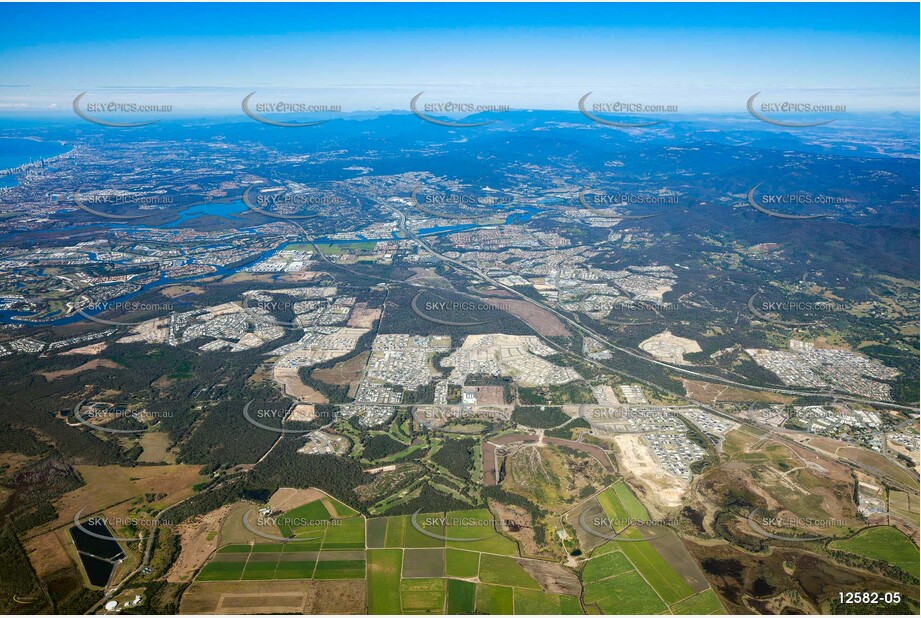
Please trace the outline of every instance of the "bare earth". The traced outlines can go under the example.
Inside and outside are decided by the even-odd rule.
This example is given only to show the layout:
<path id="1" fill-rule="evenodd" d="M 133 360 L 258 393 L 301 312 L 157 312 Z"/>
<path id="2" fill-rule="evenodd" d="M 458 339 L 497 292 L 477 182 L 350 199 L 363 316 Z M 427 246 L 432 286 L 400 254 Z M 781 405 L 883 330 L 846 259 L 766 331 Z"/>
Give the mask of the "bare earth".
<path id="1" fill-rule="evenodd" d="M 311 488 L 307 489 L 279 488 L 270 498 L 267 505 L 274 511 L 288 511 L 303 505 L 325 497 L 324 493 L 316 489 Z"/>
<path id="2" fill-rule="evenodd" d="M 311 404 L 297 404 L 294 408 L 291 413 L 288 420 L 298 422 L 308 422 L 316 418 L 315 410 L 315 406 Z"/>
<path id="3" fill-rule="evenodd" d="M 283 386 L 286 394 L 302 402 L 313 404 L 323 404 L 328 403 L 328 399 L 319 392 L 303 383 L 299 378 L 297 369 L 282 369 L 276 368 L 274 371 L 274 379 Z"/>
<path id="4" fill-rule="evenodd" d="M 544 309 L 535 306 L 525 301 L 517 299 L 503 299 L 501 303 L 507 312 L 521 319 L 543 336 L 556 336 L 569 337 L 570 333 L 566 329 L 564 325 L 555 315 Z"/>
<path id="5" fill-rule="evenodd" d="M 108 344 L 105 342 L 98 343 L 72 349 L 61 353 L 62 356 L 69 355 L 97 355 L 107 348 Z"/>
<path id="6" fill-rule="evenodd" d="M 346 326 L 357 328 L 371 328 L 376 320 L 381 317 L 381 308 L 368 308 L 365 303 L 359 303 L 354 306 Z"/>
<path id="7" fill-rule="evenodd" d="M 651 451 L 641 441 L 640 436 L 622 434 L 613 438 L 619 449 L 618 457 L 621 470 L 629 470 L 649 490 L 647 494 L 664 507 L 673 507 L 680 506 L 686 491 L 687 487 L 683 479 L 667 473 L 659 467 Z"/>
<path id="8" fill-rule="evenodd" d="M 224 518 L 234 505 L 227 504 L 202 516 L 196 517 L 177 526 L 175 532 L 180 536 L 181 551 L 167 574 L 166 581 L 174 583 L 186 582 L 203 566 L 209 557 L 217 548 L 220 541 L 219 531 Z"/>
<path id="9" fill-rule="evenodd" d="M 102 367 L 116 369 L 123 368 L 115 362 L 105 359 L 96 359 L 72 369 L 49 372 L 36 372 L 50 381 L 63 377 L 95 369 Z"/>

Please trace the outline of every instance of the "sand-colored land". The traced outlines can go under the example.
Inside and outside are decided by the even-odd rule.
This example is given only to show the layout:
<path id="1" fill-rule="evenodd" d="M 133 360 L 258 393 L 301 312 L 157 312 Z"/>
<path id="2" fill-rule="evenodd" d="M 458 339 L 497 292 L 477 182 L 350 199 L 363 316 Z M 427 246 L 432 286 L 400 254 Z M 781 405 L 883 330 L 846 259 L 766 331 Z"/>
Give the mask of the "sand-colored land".
<path id="1" fill-rule="evenodd" d="M 144 343 L 153 344 L 166 343 L 169 335 L 169 324 L 170 320 L 167 316 L 162 318 L 157 318 L 143 322 L 132 328 L 131 332 L 134 333 L 118 340 L 119 343 Z"/>
<path id="2" fill-rule="evenodd" d="M 200 287 L 188 285 L 175 285 L 162 288 L 159 293 L 168 298 L 174 298 L 190 294 L 196 295 L 204 293 L 204 289 Z"/>
<path id="3" fill-rule="evenodd" d="M 175 533 L 179 535 L 181 550 L 167 574 L 166 578 L 168 582 L 178 583 L 187 581 L 205 564 L 209 557 L 217 548 L 220 542 L 220 528 L 225 517 L 236 504 L 228 504 L 204 515 L 195 517 L 178 525 L 175 529 Z"/>
<path id="4" fill-rule="evenodd" d="M 314 389 L 304 384 L 298 376 L 301 367 L 311 367 L 324 362 L 345 356 L 354 350 L 361 336 L 368 332 L 368 329 L 340 327 L 331 333 L 315 338 L 306 337 L 292 350 L 285 354 L 276 361 L 273 370 L 273 377 L 276 382 L 284 387 L 286 394 L 303 402 L 318 404 L 328 403 L 327 398 Z"/>
<path id="5" fill-rule="evenodd" d="M 366 303 L 357 303 L 354 307 L 347 323 L 347 326 L 357 328 L 369 328 L 373 327 L 374 322 L 381 317 L 381 308 L 368 308 Z"/>
<path id="6" fill-rule="evenodd" d="M 44 372 L 40 371 L 36 373 L 51 381 L 58 378 L 76 374 L 86 371 L 93 370 L 102 367 L 114 369 L 122 368 L 122 366 L 108 359 L 94 359 L 83 364 L 75 368 L 67 370 L 62 370 L 51 372 Z"/>
<path id="7" fill-rule="evenodd" d="M 756 391 L 725 385 L 692 380 L 682 379 L 683 384 L 689 396 L 695 400 L 710 404 L 718 402 L 749 402 L 792 403 L 794 397 L 766 391 Z"/>
<path id="8" fill-rule="evenodd" d="M 71 546 L 72 542 L 66 527 L 53 530 L 29 539 L 24 542 L 24 547 L 31 563 L 39 578 L 46 579 L 51 575 L 56 572 L 78 568 L 78 559 L 75 552 L 68 552 L 67 548 Z"/>
<path id="9" fill-rule="evenodd" d="M 323 404 L 328 403 L 328 399 L 320 392 L 304 384 L 299 378 L 297 369 L 280 369 L 276 368 L 274 371 L 274 378 L 276 382 L 283 386 L 285 394 L 300 401 L 315 404 Z"/>
<path id="10" fill-rule="evenodd" d="M 127 468 L 115 465 L 101 466 L 78 465 L 73 466 L 83 479 L 86 485 L 65 494 L 53 502 L 57 515 L 55 519 L 31 531 L 30 536 L 37 536 L 57 527 L 69 525 L 76 513 L 83 511 L 84 517 L 98 512 L 109 518 L 128 516 L 132 500 L 138 496 L 165 494 L 165 498 L 151 504 L 157 510 L 193 495 L 193 486 L 203 479 L 199 474 L 200 466 L 194 465 L 177 464 L 160 466 L 142 466 Z"/>
<path id="11" fill-rule="evenodd" d="M 349 384 L 359 379 L 370 355 L 368 352 L 364 352 L 344 361 L 339 362 L 331 368 L 314 370 L 310 375 L 315 379 L 328 384 L 340 386 Z"/>
<path id="12" fill-rule="evenodd" d="M 196 582 L 183 593 L 179 614 L 292 614 L 357 614 L 366 612 L 365 580 L 308 580 L 304 581 L 244 581 L 222 582 Z"/>
<path id="13" fill-rule="evenodd" d="M 313 404 L 299 404 L 294 407 L 287 420 L 298 422 L 309 422 L 316 418 L 315 407 Z"/>
<path id="14" fill-rule="evenodd" d="M 496 303 L 509 313 L 521 319 L 541 335 L 548 336 L 571 337 L 563 323 L 552 313 L 542 308 L 520 299 L 504 299 Z"/>
<path id="15" fill-rule="evenodd" d="M 639 348 L 648 353 L 658 360 L 674 364 L 691 364 L 683 358 L 685 354 L 701 352 L 701 348 L 695 340 L 679 337 L 667 330 L 645 340 L 639 344 Z"/>
<path id="16" fill-rule="evenodd" d="M 640 435 L 622 434 L 612 437 L 618 449 L 617 456 L 619 463 L 619 468 L 629 472 L 634 476 L 647 488 L 646 497 L 665 507 L 673 507 L 680 506 L 688 487 L 684 480 L 663 470 L 656 461 L 652 452 L 642 441 Z"/>
<path id="17" fill-rule="evenodd" d="M 139 456 L 138 461 L 144 463 L 159 463 L 176 464 L 176 454 L 169 450 L 170 446 L 170 438 L 168 432 L 155 432 L 149 431 L 141 435 L 140 444 L 143 449 L 143 453 Z"/>
<path id="18" fill-rule="evenodd" d="M 289 511 L 303 505 L 326 497 L 325 493 L 313 488 L 306 489 L 284 488 L 279 488 L 270 498 L 268 502 L 268 507 L 275 511 Z"/>
<path id="19" fill-rule="evenodd" d="M 517 561 L 541 586 L 547 592 L 555 594 L 580 595 L 581 591 L 581 585 L 577 576 L 571 571 L 562 565 L 557 563 L 540 560 L 518 559 Z"/>
<path id="20" fill-rule="evenodd" d="M 103 342 L 93 344 L 71 349 L 61 353 L 62 356 L 75 355 L 97 355 L 107 348 L 108 344 L 109 343 Z"/>

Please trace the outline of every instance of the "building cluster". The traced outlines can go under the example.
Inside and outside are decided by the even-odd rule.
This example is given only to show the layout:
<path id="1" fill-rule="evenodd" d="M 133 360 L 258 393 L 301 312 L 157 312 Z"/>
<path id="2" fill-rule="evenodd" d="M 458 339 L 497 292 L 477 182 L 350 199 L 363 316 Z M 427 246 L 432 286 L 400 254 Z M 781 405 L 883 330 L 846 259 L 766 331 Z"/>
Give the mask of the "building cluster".
<path id="1" fill-rule="evenodd" d="M 298 453 L 319 455 L 324 454 L 335 455 L 344 453 L 348 451 L 349 445 L 348 441 L 345 437 L 323 430 L 316 430 L 309 433 L 306 437 L 306 442 L 302 447 L 298 449 Z"/>
<path id="2" fill-rule="evenodd" d="M 890 385 L 884 381 L 895 379 L 900 372 L 864 355 L 847 350 L 818 348 L 812 343 L 790 339 L 789 350 L 746 349 L 747 353 L 760 365 L 776 374 L 785 385 L 812 388 L 832 388 L 877 400 L 891 401 Z"/>
<path id="3" fill-rule="evenodd" d="M 737 428 L 739 424 L 707 412 L 698 408 L 681 408 L 678 413 L 683 416 L 702 431 L 708 434 L 721 436 L 726 434 L 730 430 Z"/>
<path id="4" fill-rule="evenodd" d="M 702 459 L 706 456 L 706 451 L 687 437 L 686 433 L 651 433 L 643 436 L 660 465 L 671 473 L 682 478 L 689 479 L 692 475 L 691 465 L 695 462 Z"/>
<path id="5" fill-rule="evenodd" d="M 355 401 L 357 402 L 346 405 L 339 408 L 338 415 L 344 418 L 351 418 L 355 416 L 359 417 L 359 424 L 363 427 L 373 427 L 382 425 L 390 421 L 396 410 L 394 406 L 372 404 Z"/>
<path id="6" fill-rule="evenodd" d="M 469 335 L 461 347 L 441 361 L 442 366 L 453 368 L 448 381 L 454 384 L 464 384 L 468 375 L 473 374 L 514 377 L 517 382 L 525 386 L 536 386 L 559 385 L 580 379 L 579 375 L 573 368 L 556 365 L 541 357 L 553 355 L 554 351 L 534 336 L 523 336 L 499 334 Z"/>
<path id="7" fill-rule="evenodd" d="M 638 384 L 628 384 L 626 385 L 619 385 L 618 387 L 622 395 L 625 402 L 629 404 L 641 405 L 649 403 L 646 397 L 642 386 Z"/>
<path id="8" fill-rule="evenodd" d="M 401 334 L 377 335 L 372 345 L 372 352 L 366 369 L 365 382 L 378 382 L 382 384 L 397 385 L 406 390 L 414 390 L 429 383 L 435 374 L 429 359 L 437 352 L 450 349 L 451 339 L 446 336 L 417 336 Z"/>

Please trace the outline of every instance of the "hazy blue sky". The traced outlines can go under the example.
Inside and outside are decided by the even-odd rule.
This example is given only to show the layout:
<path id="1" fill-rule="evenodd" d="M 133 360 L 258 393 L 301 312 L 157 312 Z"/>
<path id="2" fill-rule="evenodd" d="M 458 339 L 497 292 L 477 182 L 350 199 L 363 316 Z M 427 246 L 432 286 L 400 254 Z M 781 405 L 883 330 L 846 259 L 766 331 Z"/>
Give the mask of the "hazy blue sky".
<path id="1" fill-rule="evenodd" d="M 344 105 L 345 110 L 407 108 L 407 97 L 425 89 L 430 96 L 524 107 L 574 109 L 579 96 L 592 89 L 600 98 L 680 105 L 681 111 L 738 110 L 748 96 L 760 90 L 789 98 L 847 104 L 850 109 L 918 109 L 919 73 L 919 8 L 917 4 L 565 4 L 362 5 L 218 4 L 155 5 L 102 3 L 94 5 L 0 4 L 0 112 L 28 109 L 66 109 L 79 92 L 102 93 L 111 88 L 136 90 L 145 102 L 171 101 L 178 109 L 238 109 L 241 94 L 256 90 L 267 96 L 298 96 L 302 101 Z"/>

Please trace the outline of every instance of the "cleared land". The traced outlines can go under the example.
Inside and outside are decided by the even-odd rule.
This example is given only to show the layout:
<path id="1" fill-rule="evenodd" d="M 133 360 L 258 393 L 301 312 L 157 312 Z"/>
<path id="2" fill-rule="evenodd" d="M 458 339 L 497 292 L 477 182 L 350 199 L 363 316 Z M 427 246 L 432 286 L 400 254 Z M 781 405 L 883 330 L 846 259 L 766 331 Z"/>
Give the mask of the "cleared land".
<path id="1" fill-rule="evenodd" d="M 919 550 L 909 538 L 894 528 L 886 526 L 881 526 L 865 529 L 849 539 L 831 542 L 830 548 L 851 553 L 892 564 L 917 578 L 919 577 Z"/>

